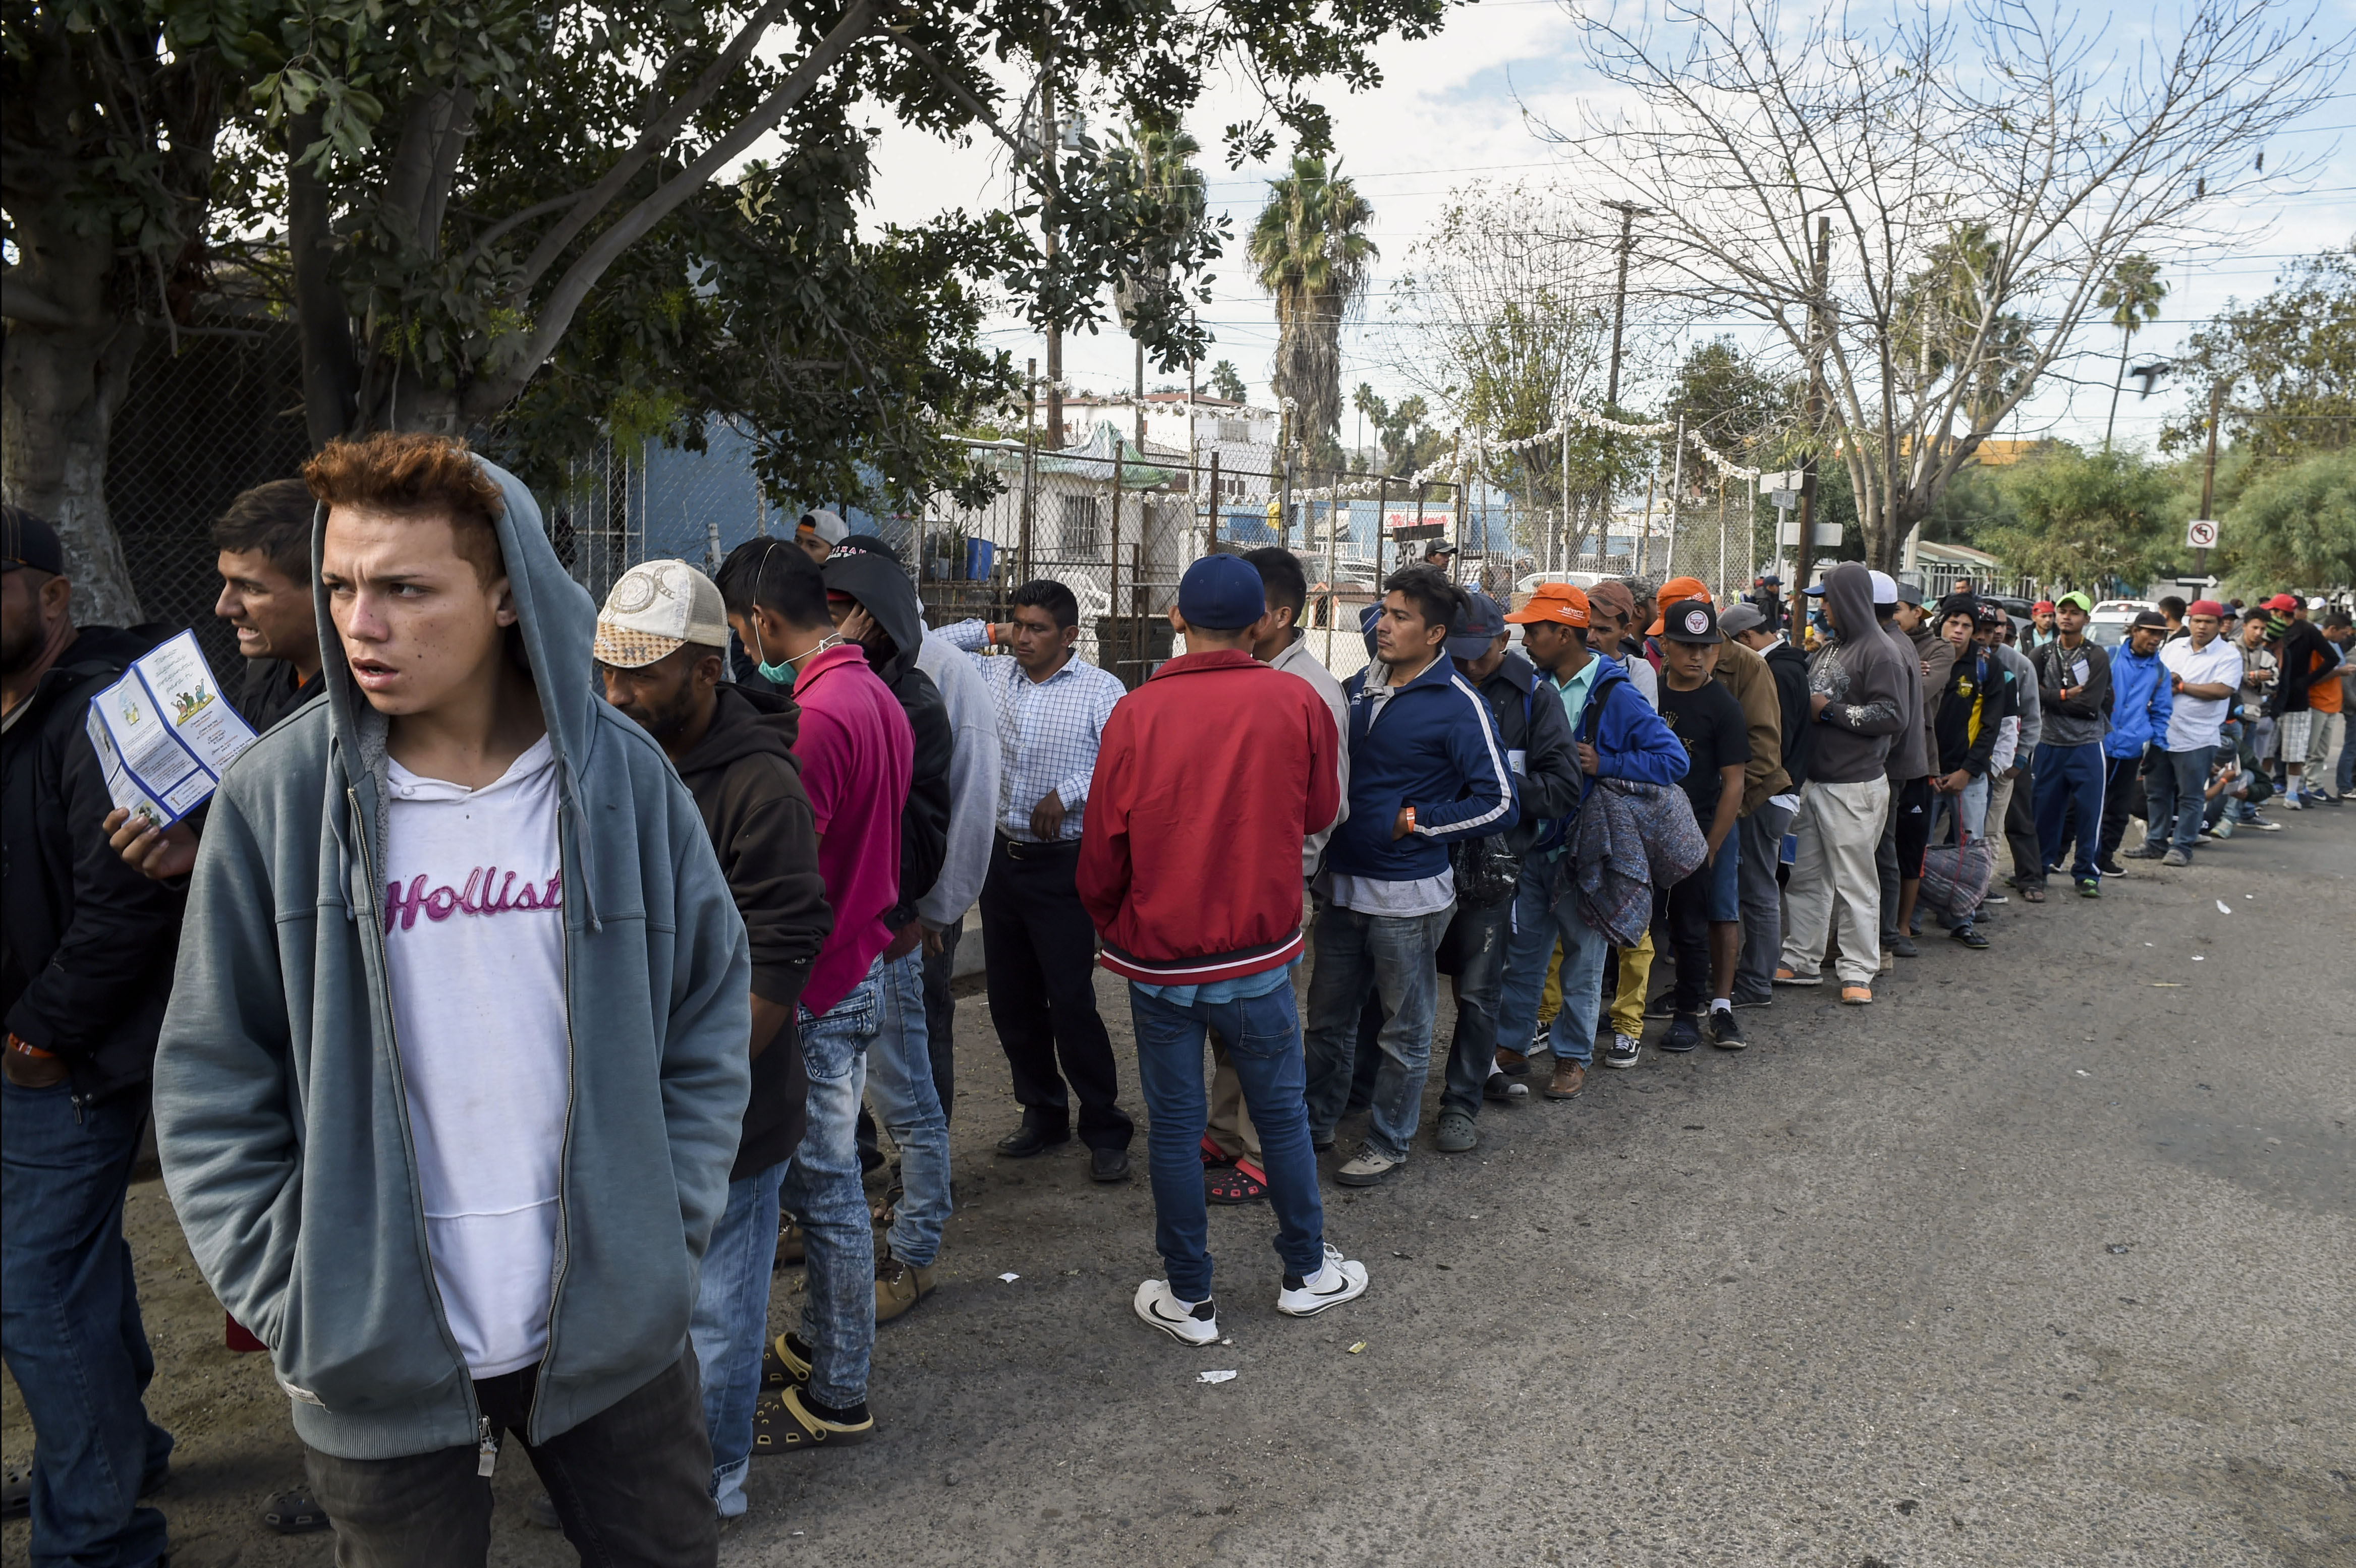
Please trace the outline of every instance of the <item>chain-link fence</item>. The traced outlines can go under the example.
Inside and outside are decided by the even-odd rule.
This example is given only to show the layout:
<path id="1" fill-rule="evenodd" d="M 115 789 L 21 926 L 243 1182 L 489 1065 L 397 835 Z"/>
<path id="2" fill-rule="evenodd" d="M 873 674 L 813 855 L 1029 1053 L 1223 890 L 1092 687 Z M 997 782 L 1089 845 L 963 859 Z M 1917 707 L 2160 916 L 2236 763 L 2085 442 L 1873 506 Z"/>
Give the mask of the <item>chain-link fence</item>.
<path id="1" fill-rule="evenodd" d="M 240 664 L 233 630 L 211 613 L 220 588 L 209 526 L 241 490 L 295 474 L 310 453 L 302 403 L 299 345 L 292 325 L 202 323 L 176 339 L 153 332 L 131 368 L 127 395 L 112 426 L 106 479 L 106 501 L 145 621 L 174 630 L 191 626 L 216 672 L 228 672 L 229 689 L 237 690 Z"/>
<path id="2" fill-rule="evenodd" d="M 1630 578 L 1642 589 L 1674 575 L 1698 576 L 1720 592 L 1742 592 L 1758 564 L 1750 487 L 1619 497 L 1536 508 L 1487 484 L 1420 484 L 1365 474 L 1223 468 L 1220 458 L 1140 444 L 1108 422 L 1098 424 L 1084 443 L 1055 451 L 1015 441 L 971 443 L 1001 487 L 990 503 L 965 508 L 942 496 L 915 513 L 874 513 L 832 496 L 778 505 L 755 479 L 751 437 L 720 421 L 698 453 L 646 443 L 602 443 L 573 463 L 560 493 L 542 497 L 544 521 L 560 559 L 594 598 L 639 560 L 675 556 L 711 570 L 746 539 L 788 536 L 802 509 L 831 506 L 853 530 L 884 538 L 910 567 L 930 624 L 1006 618 L 1012 588 L 1031 577 L 1063 581 L 1081 603 L 1080 656 L 1135 684 L 1174 650 L 1167 615 L 1184 569 L 1205 553 L 1280 545 L 1297 554 L 1312 589 L 1303 627 L 1312 650 L 1340 677 L 1367 663 L 1361 619 L 1387 575 L 1441 541 L 1457 548 L 1448 569 L 1455 580 L 1512 603 L 1542 578 Z M 235 669 L 234 637 L 209 613 L 218 587 L 206 526 L 242 487 L 294 473 L 307 453 L 293 329 L 273 325 L 151 347 L 135 370 L 112 448 L 108 496 L 147 618 L 193 627 L 219 669 Z"/>

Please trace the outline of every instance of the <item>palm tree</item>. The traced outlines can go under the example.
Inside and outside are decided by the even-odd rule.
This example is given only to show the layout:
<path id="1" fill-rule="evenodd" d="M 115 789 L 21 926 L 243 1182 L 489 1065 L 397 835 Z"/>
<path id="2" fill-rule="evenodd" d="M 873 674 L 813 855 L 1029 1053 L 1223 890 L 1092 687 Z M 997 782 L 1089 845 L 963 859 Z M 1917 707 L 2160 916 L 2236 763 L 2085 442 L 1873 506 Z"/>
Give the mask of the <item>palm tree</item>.
<path id="1" fill-rule="evenodd" d="M 1373 211 L 1350 180 L 1319 156 L 1296 156 L 1288 175 L 1269 182 L 1269 198 L 1255 223 L 1248 251 L 1260 284 L 1274 298 L 1280 332 L 1272 383 L 1279 399 L 1292 399 L 1296 412 L 1295 433 L 1330 442 L 1337 438 L 1342 400 L 1339 340 L 1341 323 L 1363 298 L 1377 249 L 1364 233 Z"/>
<path id="2" fill-rule="evenodd" d="M 1113 178 L 1145 234 L 1140 270 L 1123 272 L 1115 289 L 1117 309 L 1124 326 L 1135 339 L 1136 438 L 1141 447 L 1144 438 L 1144 343 L 1150 328 L 1162 317 L 1183 309 L 1184 296 L 1173 279 L 1174 266 L 1203 226 L 1208 209 L 1205 176 L 1191 161 L 1200 150 L 1199 142 L 1177 125 L 1141 120 L 1112 150 Z"/>
<path id="3" fill-rule="evenodd" d="M 2169 288 L 2159 278 L 2157 264 L 2148 257 L 2136 252 L 2123 258 L 2097 297 L 2098 306 L 2110 309 L 2112 324 L 2122 331 L 2122 350 L 2105 430 L 2104 451 L 2110 450 L 2120 387 L 2126 376 L 2132 336 L 2141 327 L 2156 319 Z"/>

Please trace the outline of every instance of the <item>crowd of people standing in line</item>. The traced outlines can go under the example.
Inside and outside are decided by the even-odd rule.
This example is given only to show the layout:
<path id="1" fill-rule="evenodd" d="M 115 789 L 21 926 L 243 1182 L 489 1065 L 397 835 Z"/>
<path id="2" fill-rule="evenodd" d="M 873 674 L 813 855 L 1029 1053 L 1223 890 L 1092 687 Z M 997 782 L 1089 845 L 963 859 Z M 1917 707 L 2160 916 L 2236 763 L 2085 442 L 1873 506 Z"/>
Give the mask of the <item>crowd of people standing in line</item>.
<path id="1" fill-rule="evenodd" d="M 1590 1069 L 1636 1066 L 1655 1011 L 1659 1051 L 1745 1049 L 1743 1011 L 1828 978 L 1862 1007 L 1934 916 L 1964 948 L 1988 947 L 1997 835 L 2025 902 L 2063 873 L 2087 897 L 2131 855 L 2184 866 L 2199 845 L 2345 794 L 2349 622 L 2279 598 L 2242 621 L 2211 600 L 2138 625 L 2115 658 L 2084 637 L 2091 603 L 2065 594 L 2022 640 L 2000 606 L 1842 564 L 1812 590 L 1814 653 L 1793 643 L 1778 595 L 1722 603 L 1700 582 L 1542 584 L 1511 610 L 1428 563 L 1397 571 L 1365 617 L 1366 668 L 1340 681 L 1308 650 L 1302 566 L 1277 547 L 1196 560 L 1170 615 L 1184 650 L 1133 689 L 1076 657 L 1078 601 L 1050 579 L 1016 587 L 1008 621 L 930 627 L 892 547 L 819 512 L 703 571 L 676 560 L 635 566 L 598 606 L 564 571 L 523 485 L 444 437 L 393 434 L 330 444 L 295 478 L 243 495 L 214 529 L 256 741 L 201 809 L 166 830 L 114 807 L 81 724 L 88 699 L 157 638 L 78 624 L 55 530 L 11 507 L 5 544 L 5 1352 L 38 1437 L 24 1482 L 37 1563 L 157 1561 L 172 1443 L 142 1403 L 152 1374 L 121 1210 L 149 1117 L 176 1212 L 237 1344 L 267 1352 L 305 1453 L 305 1483 L 272 1500 L 273 1525 L 336 1530 L 340 1562 L 436 1565 L 485 1560 L 495 1467 L 512 1438 L 547 1488 L 534 1509 L 597 1562 L 712 1562 L 754 1458 L 865 1440 L 874 1334 L 934 1293 L 951 1189 L 955 954 L 968 909 L 980 905 L 988 1008 L 1023 1115 L 995 1152 L 1020 1159 L 1079 1138 L 1095 1180 L 1125 1180 L 1135 1128 L 1095 986 L 1099 965 L 1127 982 L 1162 1268 L 1131 1299 L 1141 1322 L 1192 1346 L 1219 1339 L 1207 1206 L 1266 1201 L 1275 1222 L 1279 1314 L 1314 1317 L 1365 1294 L 1369 1274 L 1326 1234 L 1318 1157 L 1347 1187 L 1400 1180 L 1417 1149 L 1435 1048 L 1444 1081 L 1429 1147 L 1472 1150 L 1484 1104 L 1578 1098 Z M 773 1269 L 804 1264 L 796 1327 L 768 1334 Z M 886 1136 L 898 1160 L 881 1206 L 864 1186 Z M 1435 1046 L 1443 976 L 1455 1025 Z"/>

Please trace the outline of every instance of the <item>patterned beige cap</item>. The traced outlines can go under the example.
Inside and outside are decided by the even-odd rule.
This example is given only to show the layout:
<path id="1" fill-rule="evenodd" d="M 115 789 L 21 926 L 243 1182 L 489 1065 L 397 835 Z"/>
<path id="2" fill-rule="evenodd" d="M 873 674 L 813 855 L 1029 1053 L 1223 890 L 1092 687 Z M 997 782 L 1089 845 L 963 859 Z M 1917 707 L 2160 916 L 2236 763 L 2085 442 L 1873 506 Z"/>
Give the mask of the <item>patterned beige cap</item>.
<path id="1" fill-rule="evenodd" d="M 637 668 L 655 662 L 690 643 L 725 649 L 729 636 L 723 601 L 716 585 L 702 572 L 680 560 L 659 560 L 637 564 L 615 583 L 598 617 L 593 652 L 597 662 L 618 668 Z"/>

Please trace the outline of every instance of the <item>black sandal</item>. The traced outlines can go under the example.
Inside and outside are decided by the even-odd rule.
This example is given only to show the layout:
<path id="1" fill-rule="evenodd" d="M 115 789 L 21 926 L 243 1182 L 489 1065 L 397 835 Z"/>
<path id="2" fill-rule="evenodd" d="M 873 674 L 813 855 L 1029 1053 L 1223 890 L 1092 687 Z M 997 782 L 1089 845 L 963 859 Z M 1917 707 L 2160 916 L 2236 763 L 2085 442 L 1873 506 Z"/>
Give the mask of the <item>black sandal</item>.
<path id="1" fill-rule="evenodd" d="M 1226 1205 L 1240 1205 L 1265 1200 L 1269 1193 L 1265 1174 L 1249 1161 L 1239 1157 L 1231 1167 L 1206 1178 L 1205 1197 L 1208 1202 Z"/>
<path id="2" fill-rule="evenodd" d="M 277 1533 L 290 1535 L 314 1532 L 331 1528 L 331 1522 L 309 1488 L 303 1486 L 271 1497 L 261 1518 L 265 1527 Z"/>

